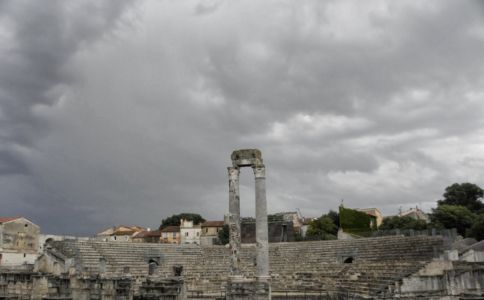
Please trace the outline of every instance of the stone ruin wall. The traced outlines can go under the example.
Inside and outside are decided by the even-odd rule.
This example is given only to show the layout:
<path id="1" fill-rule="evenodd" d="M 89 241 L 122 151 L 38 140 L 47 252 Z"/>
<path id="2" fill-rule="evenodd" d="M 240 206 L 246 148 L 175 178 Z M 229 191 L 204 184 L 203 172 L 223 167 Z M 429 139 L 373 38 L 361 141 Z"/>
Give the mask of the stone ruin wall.
<path id="1" fill-rule="evenodd" d="M 35 270 L 31 272 L 3 274 L 0 278 L 0 295 L 23 296 L 17 299 L 47 299 L 61 296 L 74 299 L 143 299 L 143 293 L 164 290 L 169 297 L 199 295 L 214 299 L 223 295 L 229 272 L 229 249 L 222 246 L 206 247 L 180 245 L 113 243 L 94 241 L 67 241 L 58 243 L 41 257 Z M 443 269 L 431 268 L 435 272 L 418 274 L 431 263 L 433 258 L 442 253 L 442 239 L 438 237 L 388 237 L 343 241 L 329 241 L 270 244 L 272 298 L 282 297 L 286 294 L 307 295 L 351 295 L 355 297 L 384 297 L 426 294 L 429 298 L 433 294 L 473 292 L 481 292 L 483 274 L 478 271 L 479 264 L 464 264 L 455 261 L 452 268 Z M 248 278 L 256 275 L 254 245 L 243 245 L 241 251 L 241 272 Z M 452 272 L 457 281 L 467 282 L 469 289 L 464 291 L 465 283 L 458 289 L 448 281 Z M 173 280 L 175 265 L 183 268 L 179 283 Z M 155 267 L 150 269 L 150 262 L 156 261 Z M 100 259 L 104 260 L 104 267 L 100 263 Z M 465 273 L 466 268 L 474 271 Z M 351 257 L 351 264 L 345 263 Z M 450 284 L 444 285 L 446 279 Z M 459 268 L 459 275 L 455 272 Z"/>

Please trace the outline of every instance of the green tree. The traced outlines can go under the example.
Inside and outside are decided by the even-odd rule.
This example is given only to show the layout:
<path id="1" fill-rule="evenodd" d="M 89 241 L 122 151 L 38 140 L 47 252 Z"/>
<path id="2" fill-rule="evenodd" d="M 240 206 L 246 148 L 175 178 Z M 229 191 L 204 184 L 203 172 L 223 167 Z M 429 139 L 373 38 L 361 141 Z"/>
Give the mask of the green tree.
<path id="1" fill-rule="evenodd" d="M 437 208 L 433 209 L 433 212 L 430 216 L 432 226 L 439 227 L 448 228 L 446 229 L 456 228 L 458 233 L 463 236 L 467 235 L 466 234 L 466 230 L 470 228 L 473 224 L 476 218 L 476 215 L 470 211 L 466 206 L 438 204 L 440 205 Z"/>
<path id="2" fill-rule="evenodd" d="M 444 199 L 438 201 L 438 205 L 455 205 L 464 206 L 472 212 L 476 212 L 484 210 L 484 203 L 482 203 L 480 199 L 482 199 L 484 195 L 484 190 L 475 184 L 469 183 L 455 183 L 446 188 L 443 195 Z"/>
<path id="3" fill-rule="evenodd" d="M 397 229 L 406 230 L 410 229 L 417 230 L 422 230 L 427 229 L 427 223 L 423 220 L 417 220 L 413 218 L 406 216 L 402 217 L 396 216 L 391 217 L 385 218 L 379 228 L 381 230 L 388 230 Z"/>
<path id="4" fill-rule="evenodd" d="M 229 227 L 228 225 L 224 225 L 222 229 L 218 233 L 218 238 L 219 242 L 221 245 L 225 245 L 229 243 L 230 236 L 229 235 Z"/>
<path id="5" fill-rule="evenodd" d="M 180 220 L 182 219 L 190 221 L 193 221 L 194 225 L 197 225 L 203 222 L 205 222 L 205 220 L 201 215 L 193 213 L 180 213 L 182 214 L 178 214 L 172 215 L 172 216 L 162 220 L 160 227 L 160 229 L 162 229 L 168 226 L 179 226 L 180 224 Z"/>
<path id="6" fill-rule="evenodd" d="M 472 237 L 479 241 L 484 240 L 484 214 L 480 214 L 482 215 L 479 215 L 471 227 L 468 232 L 468 236 L 471 237 Z"/>
<path id="7" fill-rule="evenodd" d="M 334 223 L 331 217 L 327 215 L 323 215 L 317 219 L 310 222 L 308 229 L 306 233 L 306 240 L 331 240 L 336 239 L 338 228 Z"/>
<path id="8" fill-rule="evenodd" d="M 338 228 L 340 227 L 339 220 L 339 213 L 335 211 L 331 210 L 330 210 L 327 215 L 330 219 L 331 218 L 336 227 Z"/>

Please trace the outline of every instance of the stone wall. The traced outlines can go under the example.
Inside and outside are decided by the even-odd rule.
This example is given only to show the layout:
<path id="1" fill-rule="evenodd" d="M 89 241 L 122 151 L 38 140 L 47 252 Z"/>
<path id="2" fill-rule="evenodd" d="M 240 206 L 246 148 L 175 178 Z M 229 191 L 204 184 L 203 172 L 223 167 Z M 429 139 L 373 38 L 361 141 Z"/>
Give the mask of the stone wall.
<path id="1" fill-rule="evenodd" d="M 33 264 L 37 258 L 38 254 L 41 249 L 39 246 L 39 238 L 40 230 L 38 226 L 24 218 L 19 218 L 0 224 L 0 267 L 4 266 L 18 266 L 26 264 Z"/>
<path id="2" fill-rule="evenodd" d="M 294 241 L 294 230 L 293 223 L 289 221 L 281 221 L 277 222 L 269 222 L 268 227 L 269 243 L 290 242 Z M 255 235 L 256 229 L 255 222 L 242 222 L 241 227 L 241 239 L 242 243 L 255 243 Z"/>
<path id="3" fill-rule="evenodd" d="M 393 293 L 396 297 L 405 299 L 406 298 L 424 297 L 426 299 L 443 299 L 443 297 L 450 297 L 448 299 L 463 299 L 459 297 L 465 295 L 467 299 L 483 299 L 479 297 L 484 296 L 484 263 L 473 263 L 462 261 L 434 261 L 426 266 L 422 269 L 411 276 L 402 279 L 401 283 L 397 284 Z"/>
<path id="4" fill-rule="evenodd" d="M 36 254 L 39 249 L 39 237 L 40 231 L 39 227 L 31 222 L 24 218 L 18 218 L 18 219 L 1 224 L 0 229 L 0 247 L 5 251 L 10 251 L 20 253 L 29 253 Z"/>

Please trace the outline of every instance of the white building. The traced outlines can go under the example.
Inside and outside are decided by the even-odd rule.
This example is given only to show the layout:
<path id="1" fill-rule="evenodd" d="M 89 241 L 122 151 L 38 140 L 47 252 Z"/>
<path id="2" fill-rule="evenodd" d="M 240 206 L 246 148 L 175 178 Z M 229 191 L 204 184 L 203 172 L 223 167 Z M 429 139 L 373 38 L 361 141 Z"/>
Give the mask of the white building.
<path id="1" fill-rule="evenodd" d="M 201 225 L 194 225 L 192 221 L 181 219 L 180 224 L 180 228 L 181 244 L 200 244 L 201 229 Z"/>

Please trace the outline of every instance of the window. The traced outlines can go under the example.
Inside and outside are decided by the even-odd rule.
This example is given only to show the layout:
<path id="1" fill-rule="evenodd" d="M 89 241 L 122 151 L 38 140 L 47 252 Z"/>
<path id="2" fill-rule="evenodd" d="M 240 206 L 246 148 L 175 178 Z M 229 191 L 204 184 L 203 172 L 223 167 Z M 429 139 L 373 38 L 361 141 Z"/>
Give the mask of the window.
<path id="1" fill-rule="evenodd" d="M 23 255 L 24 259 L 26 257 L 26 253 L 24 253 Z"/>
<path id="2" fill-rule="evenodd" d="M 185 236 L 188 237 L 189 233 L 187 232 L 185 232 Z"/>
<path id="3" fill-rule="evenodd" d="M 201 232 L 196 232 L 196 236 L 198 237 L 200 233 Z"/>
<path id="4" fill-rule="evenodd" d="M 176 232 L 173 232 L 173 238 L 176 238 Z"/>

